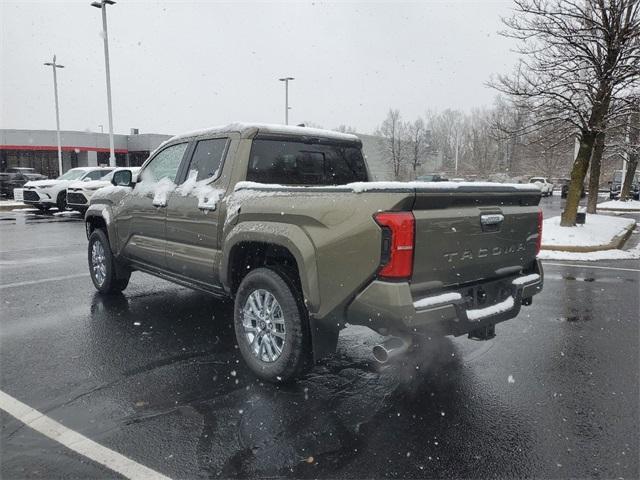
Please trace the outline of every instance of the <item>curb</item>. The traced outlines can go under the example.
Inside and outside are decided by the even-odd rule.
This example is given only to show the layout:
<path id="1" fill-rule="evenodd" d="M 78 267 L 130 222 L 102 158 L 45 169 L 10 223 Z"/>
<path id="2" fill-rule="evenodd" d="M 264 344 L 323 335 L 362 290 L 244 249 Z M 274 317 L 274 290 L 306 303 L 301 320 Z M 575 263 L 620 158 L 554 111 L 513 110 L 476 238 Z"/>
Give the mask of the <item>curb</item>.
<path id="1" fill-rule="evenodd" d="M 14 209 L 23 208 L 29 208 L 29 206 L 25 204 L 21 204 L 1 205 L 0 203 L 0 211 L 10 211 Z"/>
<path id="2" fill-rule="evenodd" d="M 609 212 L 613 212 L 632 213 L 636 213 L 640 212 L 640 209 L 622 209 L 608 208 L 604 207 L 606 208 L 597 208 L 598 211 Z"/>
<path id="3" fill-rule="evenodd" d="M 622 248 L 636 227 L 636 223 L 631 223 L 615 236 L 611 239 L 610 243 L 590 246 L 572 246 L 568 245 L 564 246 L 560 245 L 546 246 L 542 245 L 541 250 L 573 252 L 591 252 L 607 250 L 620 249 Z"/>

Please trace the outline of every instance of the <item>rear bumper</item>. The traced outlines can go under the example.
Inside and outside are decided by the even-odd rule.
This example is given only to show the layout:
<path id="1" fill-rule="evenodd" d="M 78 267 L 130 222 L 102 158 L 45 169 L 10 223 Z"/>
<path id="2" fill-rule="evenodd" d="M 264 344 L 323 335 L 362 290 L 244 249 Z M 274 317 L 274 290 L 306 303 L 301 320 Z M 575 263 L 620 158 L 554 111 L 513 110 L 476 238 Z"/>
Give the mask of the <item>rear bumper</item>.
<path id="1" fill-rule="evenodd" d="M 493 304 L 469 306 L 468 291 L 470 287 L 455 289 L 422 299 L 412 298 L 409 283 L 395 283 L 374 281 L 365 288 L 347 308 L 347 323 L 370 326 L 373 330 L 386 329 L 390 331 L 419 331 L 445 335 L 461 335 L 488 325 L 492 325 L 516 317 L 523 303 L 542 290 L 543 284 L 543 274 L 540 262 L 536 261 L 534 271 L 524 275 L 518 275 L 487 283 L 472 286 L 479 287 L 490 284 L 504 292 L 504 296 L 497 299 Z"/>

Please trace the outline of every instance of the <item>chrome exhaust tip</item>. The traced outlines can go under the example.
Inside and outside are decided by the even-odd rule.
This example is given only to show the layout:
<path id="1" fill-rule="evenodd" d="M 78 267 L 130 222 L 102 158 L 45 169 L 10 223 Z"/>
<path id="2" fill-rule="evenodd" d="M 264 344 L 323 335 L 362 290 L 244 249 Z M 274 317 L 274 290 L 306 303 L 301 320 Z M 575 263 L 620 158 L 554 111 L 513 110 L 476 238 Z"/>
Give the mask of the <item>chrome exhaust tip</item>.
<path id="1" fill-rule="evenodd" d="M 384 364 L 397 357 L 406 353 L 411 344 L 410 340 L 406 338 L 392 336 L 380 344 L 373 346 L 373 355 L 376 361 L 382 364 Z"/>

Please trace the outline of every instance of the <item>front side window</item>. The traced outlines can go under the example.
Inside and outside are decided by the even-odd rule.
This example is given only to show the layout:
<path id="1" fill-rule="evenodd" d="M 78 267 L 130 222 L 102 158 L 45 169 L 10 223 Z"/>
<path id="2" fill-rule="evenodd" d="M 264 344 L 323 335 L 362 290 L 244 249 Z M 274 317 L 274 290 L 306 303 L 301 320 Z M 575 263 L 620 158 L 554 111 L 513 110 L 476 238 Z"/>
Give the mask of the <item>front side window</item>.
<path id="1" fill-rule="evenodd" d="M 355 145 L 321 144 L 309 144 L 301 142 L 278 140 L 257 139 L 253 141 L 247 175 L 247 180 L 262 183 L 290 185 L 339 185 L 368 180 L 364 160 L 359 146 Z"/>
<path id="2" fill-rule="evenodd" d="M 197 181 L 209 179 L 217 177 L 221 165 L 227 142 L 226 138 L 202 140 L 197 143 L 188 169 L 189 173 L 197 171 Z"/>
<path id="3" fill-rule="evenodd" d="M 180 163 L 183 157 L 188 144 L 186 142 L 168 147 L 157 154 L 145 168 L 141 175 L 144 182 L 157 182 L 166 178 L 175 183 L 175 181 Z"/>

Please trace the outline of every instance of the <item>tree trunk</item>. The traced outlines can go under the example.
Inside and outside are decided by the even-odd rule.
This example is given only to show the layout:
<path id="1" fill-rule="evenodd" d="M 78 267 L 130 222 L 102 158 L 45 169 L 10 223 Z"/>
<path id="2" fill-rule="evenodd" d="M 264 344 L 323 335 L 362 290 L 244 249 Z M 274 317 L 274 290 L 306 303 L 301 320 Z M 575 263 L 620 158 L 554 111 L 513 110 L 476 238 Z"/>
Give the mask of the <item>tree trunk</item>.
<path id="1" fill-rule="evenodd" d="M 600 184 L 601 162 L 605 145 L 605 132 L 599 132 L 595 138 L 590 164 L 590 178 L 588 192 L 587 213 L 592 214 L 596 214 L 597 208 L 599 185 Z"/>
<path id="2" fill-rule="evenodd" d="M 583 183 L 588 169 L 595 139 L 595 133 L 584 129 L 581 133 L 580 145 L 578 153 L 573 165 L 567 199 L 561 219 L 561 226 L 568 227 L 575 226 L 577 211 L 579 205 Z"/>
<path id="3" fill-rule="evenodd" d="M 636 113 L 631 114 L 630 118 L 628 144 L 629 151 L 626 172 L 621 190 L 620 199 L 622 201 L 626 201 L 630 199 L 632 186 L 637 169 L 639 157 L 637 147 L 640 142 L 640 114 Z"/>
<path id="4" fill-rule="evenodd" d="M 633 153 L 629 155 L 624 182 L 621 192 L 620 199 L 621 201 L 625 201 L 630 200 L 631 194 L 633 181 L 637 170 L 638 162 L 639 158 L 637 153 Z"/>

